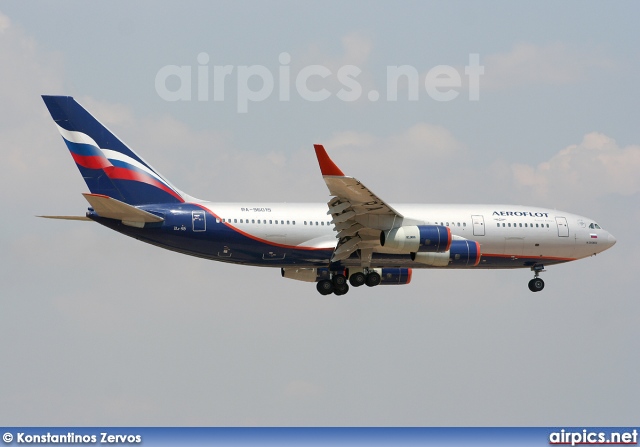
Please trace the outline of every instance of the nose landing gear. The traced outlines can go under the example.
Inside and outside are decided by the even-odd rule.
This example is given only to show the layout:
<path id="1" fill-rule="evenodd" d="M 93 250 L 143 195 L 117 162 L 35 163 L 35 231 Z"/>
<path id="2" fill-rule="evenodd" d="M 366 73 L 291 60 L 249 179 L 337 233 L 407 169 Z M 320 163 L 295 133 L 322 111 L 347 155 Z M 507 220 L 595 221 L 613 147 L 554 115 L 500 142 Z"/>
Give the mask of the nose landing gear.
<path id="1" fill-rule="evenodd" d="M 545 272 L 543 265 L 536 264 L 530 268 L 534 273 L 534 278 L 529 281 L 528 285 L 529 289 L 533 292 L 538 292 L 543 290 L 545 284 L 543 280 L 539 277 L 540 273 Z"/>

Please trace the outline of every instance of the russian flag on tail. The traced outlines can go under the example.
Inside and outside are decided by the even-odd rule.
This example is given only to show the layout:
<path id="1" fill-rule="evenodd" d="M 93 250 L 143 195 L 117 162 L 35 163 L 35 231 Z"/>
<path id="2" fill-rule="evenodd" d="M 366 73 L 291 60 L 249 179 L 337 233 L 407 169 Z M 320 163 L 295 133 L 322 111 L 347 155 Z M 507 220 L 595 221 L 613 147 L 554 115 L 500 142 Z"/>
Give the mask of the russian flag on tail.
<path id="1" fill-rule="evenodd" d="M 91 193 L 110 197 L 130 205 L 137 205 L 153 203 L 185 203 L 185 195 L 175 188 L 155 170 L 95 118 L 72 97 L 66 96 L 43 96 L 43 99 Z"/>

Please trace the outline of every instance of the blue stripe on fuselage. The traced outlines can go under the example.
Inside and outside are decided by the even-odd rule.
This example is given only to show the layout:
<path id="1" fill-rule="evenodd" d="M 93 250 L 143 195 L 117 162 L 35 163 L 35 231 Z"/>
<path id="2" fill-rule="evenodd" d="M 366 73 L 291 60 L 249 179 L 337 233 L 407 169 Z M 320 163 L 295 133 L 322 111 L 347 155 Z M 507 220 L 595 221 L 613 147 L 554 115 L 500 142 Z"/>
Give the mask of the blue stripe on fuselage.
<path id="1" fill-rule="evenodd" d="M 186 203 L 179 206 L 173 204 L 141 206 L 141 208 L 165 218 L 163 224 L 152 224 L 142 229 L 124 225 L 118 221 L 91 216 L 96 221 L 117 231 L 148 243 L 181 253 L 218 261 L 248 265 L 277 267 L 292 266 L 324 267 L 328 265 L 333 249 L 316 249 L 275 244 L 242 234 L 240 231 L 222 222 L 216 222 L 216 217 L 206 210 L 205 231 L 193 231 L 193 211 L 200 213 L 205 209 L 197 205 Z M 445 268 L 467 269 L 472 268 L 526 268 L 536 264 L 550 265 L 564 262 L 568 260 L 549 258 L 513 258 L 502 255 L 498 256 L 485 255 L 478 266 L 452 264 Z M 411 261 L 410 255 L 373 253 L 372 266 L 379 267 L 414 268 L 437 268 Z M 356 252 L 350 258 L 335 264 L 350 267 L 360 266 L 360 260 Z"/>

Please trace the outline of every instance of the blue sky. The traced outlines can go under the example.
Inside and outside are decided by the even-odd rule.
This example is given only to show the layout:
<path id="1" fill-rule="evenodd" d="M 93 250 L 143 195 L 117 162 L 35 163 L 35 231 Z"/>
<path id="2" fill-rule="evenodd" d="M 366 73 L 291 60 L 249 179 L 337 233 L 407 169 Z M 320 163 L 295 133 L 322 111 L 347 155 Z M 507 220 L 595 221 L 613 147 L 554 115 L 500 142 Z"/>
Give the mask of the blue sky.
<path id="1" fill-rule="evenodd" d="M 628 425 L 638 421 L 637 298 L 635 276 L 640 189 L 638 6 L 636 2 L 407 2 L 393 5 L 382 2 L 0 2 L 0 149 L 5 159 L 0 176 L 2 195 L 0 353 L 3 357 L 0 417 L 8 425 Z M 322 298 L 307 284 L 283 280 L 278 271 L 223 265 L 161 251 L 88 223 L 41 221 L 34 214 L 82 214 L 87 206 L 80 194 L 86 189 L 41 102 L 40 94 L 72 94 L 183 191 L 213 201 L 327 201 L 328 194 L 317 168 L 311 145 L 322 142 L 340 167 L 392 202 L 509 203 L 553 207 L 591 217 L 616 236 L 619 244 L 600 256 L 548 269 L 545 292 L 534 296 L 526 289 L 530 271 L 416 271 L 411 286 L 375 289 L 343 297 Z M 290 101 L 279 101 L 277 92 L 237 113 L 238 67 L 260 65 L 277 75 L 283 51 L 289 54 L 292 77 L 308 65 L 323 65 L 335 73 L 341 66 L 356 65 L 365 94 L 359 101 L 345 102 L 334 97 L 340 86 L 333 75 L 318 85 L 334 93 L 327 101 L 310 102 L 293 93 Z M 207 52 L 210 67 L 233 66 L 223 101 L 164 101 L 156 90 L 155 77 L 167 65 L 198 67 L 197 56 Z M 434 66 L 449 65 L 463 74 L 471 54 L 478 54 L 484 68 L 477 101 L 469 101 L 466 83 L 452 102 L 435 101 L 426 94 L 423 77 Z M 387 66 L 415 66 L 421 81 L 419 100 L 368 101 L 368 90 L 385 91 Z"/>

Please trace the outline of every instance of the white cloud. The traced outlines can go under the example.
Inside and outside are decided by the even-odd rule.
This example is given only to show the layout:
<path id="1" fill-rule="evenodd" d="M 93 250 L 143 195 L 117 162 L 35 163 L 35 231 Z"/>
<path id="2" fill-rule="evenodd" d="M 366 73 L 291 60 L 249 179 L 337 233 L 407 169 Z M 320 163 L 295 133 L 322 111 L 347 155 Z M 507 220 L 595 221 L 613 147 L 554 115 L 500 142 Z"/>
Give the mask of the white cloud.
<path id="1" fill-rule="evenodd" d="M 0 12 L 0 33 L 2 33 L 6 30 L 11 26 L 11 23 L 10 18 Z"/>
<path id="2" fill-rule="evenodd" d="M 364 132 L 348 131 L 337 133 L 324 144 L 329 151 L 339 148 L 352 150 L 356 156 L 363 156 L 364 151 L 369 159 L 373 157 L 402 158 L 419 156 L 426 160 L 431 157 L 442 159 L 460 155 L 464 150 L 465 146 L 455 138 L 451 132 L 442 126 L 421 122 L 397 134 L 384 137 L 375 136 Z"/>
<path id="3" fill-rule="evenodd" d="M 639 193 L 640 187 L 640 146 L 634 145 L 621 148 L 613 139 L 601 133 L 593 132 L 584 136 L 582 143 L 569 146 L 559 152 L 549 160 L 534 166 L 513 163 L 510 167 L 515 186 L 523 193 L 537 199 L 548 200 L 557 199 L 558 195 L 574 198 L 582 197 L 591 200 L 613 194 L 627 196 Z"/>
<path id="4" fill-rule="evenodd" d="M 481 88 L 504 88 L 524 85 L 539 84 L 564 85 L 572 83 L 584 78 L 586 73 L 595 68 L 610 68 L 612 65 L 611 61 L 604 57 L 599 55 L 597 51 L 586 54 L 568 45 L 561 43 L 555 43 L 544 45 L 538 45 L 531 43 L 519 43 L 514 45 L 510 51 L 506 52 L 488 55 L 481 59 L 481 64 L 485 66 L 485 71 L 480 81 Z"/>

